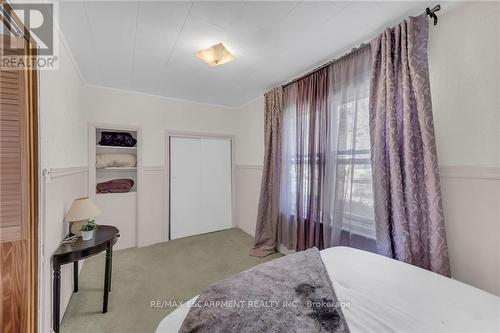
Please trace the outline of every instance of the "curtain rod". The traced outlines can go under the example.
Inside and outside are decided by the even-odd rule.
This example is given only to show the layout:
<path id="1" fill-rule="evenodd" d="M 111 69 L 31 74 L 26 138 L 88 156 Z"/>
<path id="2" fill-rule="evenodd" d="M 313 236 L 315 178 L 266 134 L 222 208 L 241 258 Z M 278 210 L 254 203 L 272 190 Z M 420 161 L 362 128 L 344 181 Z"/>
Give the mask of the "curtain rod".
<path id="1" fill-rule="evenodd" d="M 335 58 L 322 65 L 321 65 L 306 73 L 282 85 L 282 89 L 302 79 L 319 71 L 324 68 L 345 58 L 369 46 L 369 43 L 363 43 L 358 46 L 352 49 L 348 52 L 338 58 Z M 430 9 L 429 7 L 426 8 L 425 13 L 428 17 L 433 18 L 434 25 L 437 25 L 438 19 L 436 12 L 442 9 L 438 3 L 434 8 Z"/>

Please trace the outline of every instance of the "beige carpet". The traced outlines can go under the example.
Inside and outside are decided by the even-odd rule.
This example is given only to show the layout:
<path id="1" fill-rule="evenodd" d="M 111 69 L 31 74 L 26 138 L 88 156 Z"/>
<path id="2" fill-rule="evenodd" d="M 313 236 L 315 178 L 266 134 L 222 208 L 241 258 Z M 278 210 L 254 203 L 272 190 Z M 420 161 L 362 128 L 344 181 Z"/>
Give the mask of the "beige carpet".
<path id="1" fill-rule="evenodd" d="M 205 289 L 209 284 L 279 256 L 278 254 L 261 259 L 248 256 L 253 241 L 250 236 L 238 229 L 229 230 L 175 240 L 146 247 L 114 251 L 113 265 L 112 287 L 107 314 L 101 314 L 104 265 L 104 255 L 99 255 L 87 260 L 83 266 L 79 281 L 79 292 L 73 294 L 61 324 L 61 333 L 88 332 L 97 333 L 106 332 L 136 332 L 141 333 L 154 332 L 159 322 L 174 309 L 160 309 L 151 307 L 151 300 L 188 300 Z"/>

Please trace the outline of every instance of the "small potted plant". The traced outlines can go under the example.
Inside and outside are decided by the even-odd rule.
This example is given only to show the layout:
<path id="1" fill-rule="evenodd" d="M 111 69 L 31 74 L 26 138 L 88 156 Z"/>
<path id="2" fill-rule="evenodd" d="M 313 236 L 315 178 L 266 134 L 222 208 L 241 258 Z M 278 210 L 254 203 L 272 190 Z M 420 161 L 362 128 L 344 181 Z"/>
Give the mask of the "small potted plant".
<path id="1" fill-rule="evenodd" d="M 84 241 L 91 240 L 93 237 L 94 231 L 97 227 L 97 225 L 95 222 L 95 220 L 89 220 L 82 225 L 80 230 L 82 234 L 82 240 Z"/>

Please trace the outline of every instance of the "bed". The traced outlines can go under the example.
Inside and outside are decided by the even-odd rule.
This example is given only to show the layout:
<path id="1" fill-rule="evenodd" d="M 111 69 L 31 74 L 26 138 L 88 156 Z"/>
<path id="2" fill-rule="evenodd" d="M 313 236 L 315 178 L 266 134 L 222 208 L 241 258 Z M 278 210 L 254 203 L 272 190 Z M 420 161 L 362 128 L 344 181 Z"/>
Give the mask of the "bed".
<path id="1" fill-rule="evenodd" d="M 346 247 L 336 247 L 322 250 L 320 254 L 339 300 L 348 302 L 349 306 L 342 310 L 351 332 L 500 332 L 500 298 L 479 289 L 425 270 L 388 258 L 367 252 Z M 184 306 L 175 310 L 161 321 L 156 332 L 161 333 L 177 332 L 189 311 L 188 307 Z"/>

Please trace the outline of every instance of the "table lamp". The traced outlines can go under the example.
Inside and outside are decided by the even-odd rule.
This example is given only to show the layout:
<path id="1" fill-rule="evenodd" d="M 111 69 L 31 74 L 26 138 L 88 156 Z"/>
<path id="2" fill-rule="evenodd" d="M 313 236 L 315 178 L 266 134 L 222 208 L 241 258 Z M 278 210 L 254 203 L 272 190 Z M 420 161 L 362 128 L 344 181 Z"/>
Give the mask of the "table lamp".
<path id="1" fill-rule="evenodd" d="M 70 224 L 70 234 L 80 235 L 80 228 L 82 224 L 92 219 L 101 214 L 100 209 L 96 206 L 94 202 L 87 197 L 83 197 L 74 200 L 71 206 L 64 219 L 64 220 Z"/>

